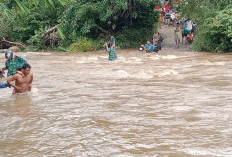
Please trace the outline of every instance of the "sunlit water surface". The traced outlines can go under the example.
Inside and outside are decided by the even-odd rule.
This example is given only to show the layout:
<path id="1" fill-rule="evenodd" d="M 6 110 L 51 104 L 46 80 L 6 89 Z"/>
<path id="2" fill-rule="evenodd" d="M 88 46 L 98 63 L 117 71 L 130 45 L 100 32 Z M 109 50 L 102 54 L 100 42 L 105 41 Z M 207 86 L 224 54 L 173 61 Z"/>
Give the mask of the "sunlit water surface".
<path id="1" fill-rule="evenodd" d="M 219 156 L 232 156 L 232 54 L 218 54 L 186 52 L 172 52 L 164 51 L 149 57 L 136 50 L 119 50 L 117 61 L 111 62 L 107 60 L 108 56 L 106 52 L 85 53 L 81 54 L 51 53 L 35 53 L 29 52 L 19 54 L 26 57 L 31 65 L 34 78 L 32 93 L 11 96 L 12 89 L 0 89 L 0 156 L 27 156 L 31 157 L 42 156 L 135 156 L 173 157 L 204 156 L 210 157 Z M 0 54 L 0 66 L 4 66 L 4 54 Z M 5 78 L 0 81 L 5 82 Z"/>

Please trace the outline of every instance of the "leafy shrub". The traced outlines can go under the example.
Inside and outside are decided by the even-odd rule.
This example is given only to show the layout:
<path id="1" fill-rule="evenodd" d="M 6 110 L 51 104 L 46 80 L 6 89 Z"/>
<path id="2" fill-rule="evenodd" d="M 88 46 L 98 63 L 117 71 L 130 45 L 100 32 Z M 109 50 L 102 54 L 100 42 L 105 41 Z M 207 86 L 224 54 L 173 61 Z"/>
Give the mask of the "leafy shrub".
<path id="1" fill-rule="evenodd" d="M 84 37 L 79 39 L 78 38 L 77 42 L 76 42 L 72 44 L 68 47 L 67 52 L 87 52 L 96 50 L 96 48 L 93 41 Z"/>
<path id="2" fill-rule="evenodd" d="M 93 39 L 99 38 L 105 40 L 105 37 L 100 37 L 103 33 L 107 36 L 114 35 L 116 39 L 116 45 L 123 48 L 127 48 L 136 47 L 147 40 L 150 35 L 155 23 L 158 23 L 158 12 L 155 12 L 153 8 L 155 5 L 154 0 L 136 0 L 132 1 L 110 0 L 100 0 L 96 1 L 88 1 L 88 3 L 85 1 L 76 1 L 65 10 L 62 17 L 62 25 L 67 41 L 61 41 L 61 44 L 65 46 L 69 42 L 73 43 L 73 37 L 77 37 L 84 36 Z M 100 43 L 96 48 L 98 49 L 102 47 Z M 134 43 L 133 40 L 137 40 Z"/>
<path id="3" fill-rule="evenodd" d="M 96 50 L 103 49 L 103 46 L 105 42 L 104 40 L 100 39 L 101 40 L 96 40 L 94 46 L 95 44 Z"/>
<path id="4" fill-rule="evenodd" d="M 222 52 L 231 52 L 232 50 L 232 5 L 231 0 L 212 0 L 208 1 L 196 0 L 185 0 L 184 2 L 180 3 L 179 10 L 180 8 L 180 14 L 182 14 L 182 16 L 189 17 L 193 20 L 192 21 L 196 22 L 198 26 L 197 33 L 196 37 L 193 43 L 193 49 L 199 51 Z"/>
<path id="5" fill-rule="evenodd" d="M 218 11 L 215 17 L 211 18 L 208 18 L 204 21 L 207 21 L 202 25 L 201 25 L 197 34 L 197 37 L 193 44 L 193 46 L 194 50 L 201 51 L 221 52 L 226 51 L 232 51 L 232 9 L 226 9 L 224 10 Z"/>
<path id="6" fill-rule="evenodd" d="M 35 30 L 34 33 L 36 34 L 31 37 L 29 38 L 31 39 L 27 40 L 27 42 L 29 45 L 26 49 L 26 51 L 37 51 L 46 49 L 45 40 L 40 38 L 43 33 L 44 32 L 49 28 L 47 27 L 46 27 L 43 29 L 40 28 L 39 30 Z"/>
<path id="7" fill-rule="evenodd" d="M 153 31 L 152 29 L 142 28 L 135 28 L 127 29 L 127 28 L 120 32 L 115 36 L 116 38 L 116 44 L 121 48 L 137 48 L 142 44 L 146 43 L 147 40 L 151 40 L 152 39 Z"/>

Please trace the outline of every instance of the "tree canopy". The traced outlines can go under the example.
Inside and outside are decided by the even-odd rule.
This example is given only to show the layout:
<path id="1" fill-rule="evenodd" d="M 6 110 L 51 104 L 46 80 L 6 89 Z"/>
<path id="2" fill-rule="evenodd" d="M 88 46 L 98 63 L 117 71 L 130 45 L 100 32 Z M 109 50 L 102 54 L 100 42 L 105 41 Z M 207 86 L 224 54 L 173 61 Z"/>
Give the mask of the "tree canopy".
<path id="1" fill-rule="evenodd" d="M 91 40 L 101 41 L 101 42 L 111 35 L 117 35 L 118 42 L 121 47 L 132 47 L 139 43 L 144 42 L 148 37 L 149 39 L 156 28 L 158 13 L 153 10 L 155 4 L 153 0 L 124 0 L 126 1 L 118 0 L 44 0 L 7 0 L 5 1 L 1 1 L 0 6 L 2 10 L 0 14 L 0 19 L 3 25 L 0 28 L 0 35 L 14 41 L 22 42 L 32 46 L 32 47 L 40 49 L 46 49 L 49 45 L 48 41 L 41 41 L 40 36 L 48 29 L 60 23 L 60 25 L 57 32 L 52 34 L 59 38 L 59 43 L 55 46 L 64 49 L 80 38 L 85 37 Z M 134 43 L 129 41 L 134 40 Z M 51 39 L 49 35 L 49 42 Z"/>
<path id="2" fill-rule="evenodd" d="M 179 6 L 179 11 L 181 12 L 182 16 L 189 17 L 198 24 L 197 36 L 193 44 L 193 48 L 196 50 L 200 51 L 223 52 L 231 52 L 232 50 L 232 0 L 203 0 L 205 1 L 199 0 L 186 0 L 181 2 Z"/>

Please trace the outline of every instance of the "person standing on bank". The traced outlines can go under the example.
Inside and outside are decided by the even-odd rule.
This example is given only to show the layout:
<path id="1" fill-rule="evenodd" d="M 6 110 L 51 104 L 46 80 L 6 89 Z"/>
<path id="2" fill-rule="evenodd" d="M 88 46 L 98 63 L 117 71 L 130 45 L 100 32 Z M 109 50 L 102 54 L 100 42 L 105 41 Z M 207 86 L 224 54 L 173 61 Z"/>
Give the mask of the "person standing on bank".
<path id="1" fill-rule="evenodd" d="M 111 35 L 110 41 L 107 43 L 106 48 L 109 53 L 109 61 L 113 61 L 113 60 L 117 59 L 116 49 L 115 44 L 115 38 L 112 36 Z"/>

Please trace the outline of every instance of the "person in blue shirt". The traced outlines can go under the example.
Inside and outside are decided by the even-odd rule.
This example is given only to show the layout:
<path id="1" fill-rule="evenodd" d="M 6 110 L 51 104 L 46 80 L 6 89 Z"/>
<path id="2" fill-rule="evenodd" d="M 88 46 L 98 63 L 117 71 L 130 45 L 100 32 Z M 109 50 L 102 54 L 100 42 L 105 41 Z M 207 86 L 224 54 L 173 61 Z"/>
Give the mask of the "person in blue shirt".
<path id="1" fill-rule="evenodd" d="M 154 51 L 155 47 L 152 43 L 151 45 L 151 42 L 148 40 L 147 39 L 147 44 L 144 45 L 146 46 L 142 45 L 140 46 L 143 47 L 145 49 L 147 53 L 152 53 Z"/>
<path id="2" fill-rule="evenodd" d="M 6 88 L 11 86 L 7 83 L 0 82 L 0 88 Z"/>
<path id="3" fill-rule="evenodd" d="M 0 82 L 0 88 L 6 88 L 11 86 L 7 83 Z M 2 69 L 0 69 L 0 74 L 2 74 Z"/>

